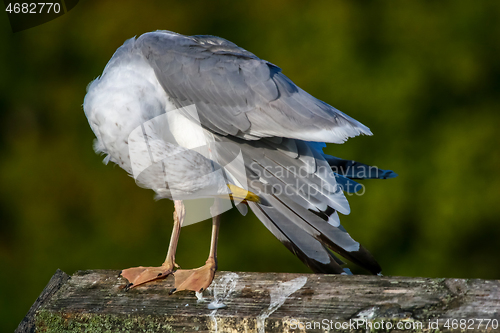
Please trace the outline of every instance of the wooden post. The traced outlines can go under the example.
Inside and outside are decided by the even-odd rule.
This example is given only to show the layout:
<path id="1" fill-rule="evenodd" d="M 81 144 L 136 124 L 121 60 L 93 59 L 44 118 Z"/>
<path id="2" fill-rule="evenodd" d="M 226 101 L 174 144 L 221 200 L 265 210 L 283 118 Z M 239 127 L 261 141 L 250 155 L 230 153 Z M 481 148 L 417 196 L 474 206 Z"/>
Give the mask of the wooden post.
<path id="1" fill-rule="evenodd" d="M 199 300 L 193 292 L 182 292 L 168 295 L 173 286 L 173 277 L 144 285 L 128 291 L 124 291 L 125 280 L 118 276 L 119 271 L 80 271 L 70 277 L 58 270 L 18 328 L 16 332 L 255 332 L 434 332 L 500 332 L 500 281 L 394 277 L 270 273 L 218 272 L 212 285 Z"/>

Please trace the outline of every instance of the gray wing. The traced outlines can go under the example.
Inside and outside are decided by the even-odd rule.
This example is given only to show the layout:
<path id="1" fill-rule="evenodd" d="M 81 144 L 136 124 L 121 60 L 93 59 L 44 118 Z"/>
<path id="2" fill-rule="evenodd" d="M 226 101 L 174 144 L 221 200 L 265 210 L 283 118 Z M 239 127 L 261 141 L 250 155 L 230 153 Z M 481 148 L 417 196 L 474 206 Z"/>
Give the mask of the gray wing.
<path id="1" fill-rule="evenodd" d="M 178 107 L 196 105 L 201 124 L 216 133 L 223 135 L 231 135 L 247 139 L 258 139 L 264 137 L 284 137 L 312 141 L 343 143 L 347 138 L 362 134 L 371 135 L 370 129 L 329 105 L 313 97 L 301 89 L 282 73 L 280 68 L 262 59 L 224 39 L 212 36 L 185 36 L 165 31 L 158 31 L 140 36 L 136 41 L 136 47 L 140 50 L 154 70 L 158 80 L 173 103 Z"/>

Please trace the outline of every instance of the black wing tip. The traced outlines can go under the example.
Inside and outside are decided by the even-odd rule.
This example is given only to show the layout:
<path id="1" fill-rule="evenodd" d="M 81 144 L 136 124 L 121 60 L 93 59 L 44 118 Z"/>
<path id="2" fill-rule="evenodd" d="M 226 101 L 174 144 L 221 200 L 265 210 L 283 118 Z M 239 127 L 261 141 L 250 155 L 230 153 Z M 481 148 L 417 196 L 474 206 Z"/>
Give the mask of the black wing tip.
<path id="1" fill-rule="evenodd" d="M 363 262 L 360 262 L 359 265 L 367 270 L 374 275 L 378 275 L 381 273 L 382 269 L 381 267 L 375 259 L 368 250 L 361 246 L 360 249 L 361 254 L 362 252 L 362 257 L 364 258 Z"/>
<path id="2" fill-rule="evenodd" d="M 367 249 L 360 245 L 359 250 L 351 252 L 349 251 L 338 251 L 338 249 L 331 249 L 338 253 L 353 263 L 364 269 L 369 271 L 372 275 L 379 275 L 383 269 L 381 267 L 373 256 Z"/>

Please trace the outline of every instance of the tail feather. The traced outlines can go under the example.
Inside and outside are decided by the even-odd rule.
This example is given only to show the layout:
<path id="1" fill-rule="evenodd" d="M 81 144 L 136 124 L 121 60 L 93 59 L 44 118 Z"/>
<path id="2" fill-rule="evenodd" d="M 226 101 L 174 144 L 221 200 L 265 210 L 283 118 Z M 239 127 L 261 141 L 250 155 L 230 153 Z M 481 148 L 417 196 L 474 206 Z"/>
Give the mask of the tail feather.
<path id="1" fill-rule="evenodd" d="M 250 207 L 254 213 L 269 231 L 290 251 L 295 255 L 315 273 L 333 273 L 340 274 L 344 272 L 340 265 L 344 263 L 337 258 L 320 243 L 313 238 L 304 231 L 278 214 L 271 214 L 273 207 L 264 212 L 263 206 L 252 202 L 248 202 Z"/>
<path id="2" fill-rule="evenodd" d="M 337 212 L 349 214 L 349 206 L 342 191 L 355 190 L 359 184 L 351 180 L 361 178 L 387 178 L 396 177 L 395 173 L 352 161 L 348 161 L 324 155 L 312 144 L 297 140 L 286 139 L 287 146 L 282 141 L 261 140 L 247 141 L 231 137 L 216 136 L 217 142 L 226 143 L 230 141 L 231 145 L 222 145 L 217 148 L 220 162 L 233 178 L 242 179 L 246 178 L 248 182 L 248 190 L 260 196 L 261 203 L 248 202 L 249 207 L 273 235 L 281 241 L 286 247 L 315 272 L 340 274 L 347 272 L 340 266 L 344 263 L 334 255 L 332 251 L 375 274 L 380 273 L 381 267 L 370 253 L 349 235 L 339 222 Z M 244 171 L 232 168 L 232 161 L 240 150 L 244 160 Z M 293 146 L 293 150 L 286 152 L 288 146 Z"/>
<path id="3" fill-rule="evenodd" d="M 348 234 L 342 226 L 335 227 L 325 221 L 315 213 L 299 205 L 284 195 L 279 195 L 271 194 L 260 191 L 259 195 L 264 197 L 270 206 L 259 205 L 259 208 L 275 223 L 286 224 L 293 224 L 297 227 L 289 230 L 295 232 L 298 230 L 308 235 L 308 241 L 311 242 L 311 237 L 315 240 L 354 263 L 366 269 L 374 274 L 380 273 L 381 268 L 377 262 L 371 254 Z M 251 207 L 255 214 L 254 204 Z M 285 236 L 290 236 L 288 235 L 285 230 Z M 257 188 L 252 190 L 259 191 Z"/>

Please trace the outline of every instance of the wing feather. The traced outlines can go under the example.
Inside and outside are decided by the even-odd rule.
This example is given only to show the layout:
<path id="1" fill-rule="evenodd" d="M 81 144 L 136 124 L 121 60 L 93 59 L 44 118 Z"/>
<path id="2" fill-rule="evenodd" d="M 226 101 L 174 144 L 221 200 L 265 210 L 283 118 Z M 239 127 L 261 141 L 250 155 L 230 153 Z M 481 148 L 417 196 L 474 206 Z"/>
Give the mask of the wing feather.
<path id="1" fill-rule="evenodd" d="M 282 73 L 280 68 L 221 38 L 212 36 L 185 36 L 165 31 L 158 31 L 140 36 L 136 41 L 135 45 L 145 57 L 154 70 L 158 80 L 176 107 L 185 107 L 193 104 L 197 106 L 202 125 L 217 133 L 224 135 L 231 135 L 247 139 L 259 139 L 265 137 L 283 137 L 311 141 L 343 143 L 347 138 L 361 134 L 371 135 L 370 129 L 329 105 L 313 97 L 301 89 Z"/>

